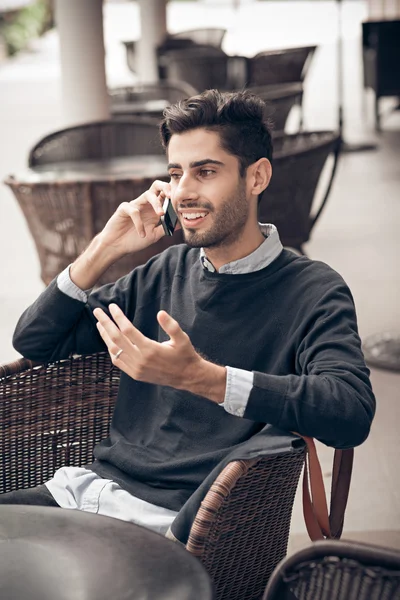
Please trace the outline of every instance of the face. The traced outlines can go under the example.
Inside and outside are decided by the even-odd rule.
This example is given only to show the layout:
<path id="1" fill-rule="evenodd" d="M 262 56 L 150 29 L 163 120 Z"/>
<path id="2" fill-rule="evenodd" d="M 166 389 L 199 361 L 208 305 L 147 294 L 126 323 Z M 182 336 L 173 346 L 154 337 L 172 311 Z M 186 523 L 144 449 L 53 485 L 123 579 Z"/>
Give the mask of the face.
<path id="1" fill-rule="evenodd" d="M 173 134 L 168 147 L 169 171 L 171 178 L 171 199 L 181 225 L 186 243 L 192 247 L 217 248 L 230 245 L 237 240 L 244 228 L 249 217 L 249 204 L 246 194 L 246 178 L 239 178 L 239 160 L 221 148 L 219 134 L 202 129 L 198 129 L 179 134 Z"/>

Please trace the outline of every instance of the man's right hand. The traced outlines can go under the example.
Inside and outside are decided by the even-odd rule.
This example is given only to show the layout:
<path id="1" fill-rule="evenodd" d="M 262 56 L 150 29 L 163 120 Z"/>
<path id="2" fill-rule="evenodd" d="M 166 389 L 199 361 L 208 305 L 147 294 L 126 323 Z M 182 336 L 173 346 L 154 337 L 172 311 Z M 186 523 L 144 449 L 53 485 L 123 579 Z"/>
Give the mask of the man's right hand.
<path id="1" fill-rule="evenodd" d="M 122 203 L 106 224 L 104 228 L 97 237 L 103 246 L 109 248 L 115 254 L 116 260 L 123 255 L 139 251 L 153 244 L 163 237 L 164 231 L 159 218 L 164 214 L 163 207 L 164 200 L 170 193 L 170 184 L 162 181 L 155 181 L 147 191 L 133 201 Z"/>
<path id="2" fill-rule="evenodd" d="M 156 180 L 149 189 L 136 199 L 130 202 L 122 203 L 106 224 L 104 228 L 93 240 L 86 250 L 76 260 L 71 267 L 70 272 L 71 280 L 80 288 L 84 290 L 93 287 L 103 272 L 125 254 L 137 252 L 155 243 L 163 237 L 164 231 L 159 218 L 164 214 L 163 207 L 164 199 L 170 195 L 170 184 Z"/>

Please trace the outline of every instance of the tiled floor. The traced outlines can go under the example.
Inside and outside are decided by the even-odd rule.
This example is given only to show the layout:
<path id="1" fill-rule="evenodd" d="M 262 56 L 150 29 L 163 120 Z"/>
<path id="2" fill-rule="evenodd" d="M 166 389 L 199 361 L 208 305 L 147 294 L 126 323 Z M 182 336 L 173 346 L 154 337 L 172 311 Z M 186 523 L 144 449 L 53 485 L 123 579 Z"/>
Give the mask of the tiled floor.
<path id="1" fill-rule="evenodd" d="M 383 119 L 383 132 L 377 139 L 378 151 L 343 155 L 329 201 L 306 249 L 311 257 L 328 263 L 343 275 L 353 292 L 358 312 L 361 337 L 381 331 L 400 331 L 400 280 L 399 271 L 400 245 L 398 231 L 400 223 L 400 112 L 393 112 Z M 168 20 L 171 31 L 222 22 L 230 29 L 225 44 L 226 50 L 250 55 L 258 50 L 285 45 L 316 43 L 320 45 L 309 75 L 305 97 L 306 125 L 311 129 L 331 129 L 337 124 L 335 24 L 335 2 L 246 2 L 237 14 L 225 3 L 170 3 Z M 376 542 L 400 548 L 400 453 L 399 446 L 400 406 L 400 375 L 373 369 L 371 376 L 378 403 L 377 413 L 369 439 L 356 453 L 353 480 L 343 537 Z M 38 138 L 62 125 L 57 35 L 53 32 L 34 45 L 34 50 L 0 66 L 0 178 L 25 168 L 28 149 Z M 4 185 L 0 188 L 0 363 L 17 356 L 11 345 L 11 337 L 18 316 L 43 288 L 39 275 L 39 263 L 27 226 L 11 193 Z M 372 97 L 362 95 L 359 31 L 364 14 L 363 2 L 344 2 L 345 62 L 345 134 L 347 141 L 375 140 L 372 118 Z M 107 50 L 107 75 L 110 86 L 134 80 L 132 74 L 127 70 L 121 40 L 139 36 L 136 3 L 114 3 L 105 6 L 105 30 Z M 299 497 L 295 504 L 291 541 L 291 550 L 307 542 Z M 327 487 L 330 481 L 332 450 L 319 446 Z M 293 23 L 303 22 L 305 26 L 288 28 L 286 12 L 291 11 Z M 383 110 L 389 110 L 393 103 L 387 100 Z"/>

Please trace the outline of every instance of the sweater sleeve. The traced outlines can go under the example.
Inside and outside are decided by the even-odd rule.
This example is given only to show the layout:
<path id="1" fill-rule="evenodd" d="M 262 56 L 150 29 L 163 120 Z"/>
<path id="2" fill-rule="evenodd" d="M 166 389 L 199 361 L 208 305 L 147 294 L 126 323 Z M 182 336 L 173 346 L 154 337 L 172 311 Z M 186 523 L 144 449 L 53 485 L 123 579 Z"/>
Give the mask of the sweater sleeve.
<path id="1" fill-rule="evenodd" d="M 115 284 L 107 284 L 90 293 L 86 303 L 62 292 L 58 287 L 56 279 L 52 281 L 33 304 L 24 311 L 17 324 L 13 338 L 13 347 L 25 357 L 35 361 L 46 362 L 66 358 L 72 354 L 89 354 L 103 351 L 107 349 L 96 327 L 96 320 L 93 314 L 94 308 L 99 307 L 109 314 L 108 307 L 110 303 L 117 303 L 126 315 L 129 311 L 128 299 L 132 297 L 132 291 L 134 272 L 118 280 Z"/>
<path id="2" fill-rule="evenodd" d="M 294 374 L 276 375 L 254 372 L 254 384 L 243 417 L 275 425 L 282 429 L 313 437 L 330 446 L 338 448 L 354 447 L 360 444 L 367 438 L 375 411 L 375 400 L 369 377 L 369 371 L 365 364 L 358 335 L 354 304 L 349 290 L 343 280 L 333 284 L 329 290 L 322 294 L 312 311 L 307 310 L 309 317 L 303 321 L 297 332 Z"/>

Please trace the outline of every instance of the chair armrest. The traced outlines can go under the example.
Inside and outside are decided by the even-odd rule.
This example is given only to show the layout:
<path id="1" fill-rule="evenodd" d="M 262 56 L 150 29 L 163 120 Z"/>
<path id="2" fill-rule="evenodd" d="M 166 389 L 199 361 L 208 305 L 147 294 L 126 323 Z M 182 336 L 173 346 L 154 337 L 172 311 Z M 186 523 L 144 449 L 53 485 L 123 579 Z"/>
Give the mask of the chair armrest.
<path id="1" fill-rule="evenodd" d="M 51 477 L 56 469 L 63 465 L 83 465 L 92 462 L 92 451 L 95 444 L 108 435 L 109 424 L 119 384 L 119 371 L 113 369 L 107 352 L 93 355 L 75 357 L 47 364 L 35 364 L 24 359 L 0 367 L 0 454 L 2 458 L 0 466 L 0 493 L 42 484 Z"/>
<path id="2" fill-rule="evenodd" d="M 230 600 L 259 597 L 275 567 L 286 554 L 293 502 L 305 456 L 304 446 L 289 452 L 256 458 L 243 459 L 230 462 L 217 477 L 204 498 L 194 520 L 186 547 L 188 551 L 198 556 L 210 574 L 216 588 L 218 598 Z"/>

